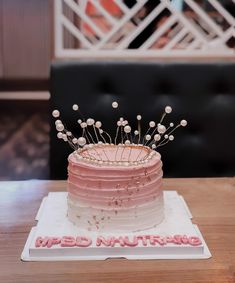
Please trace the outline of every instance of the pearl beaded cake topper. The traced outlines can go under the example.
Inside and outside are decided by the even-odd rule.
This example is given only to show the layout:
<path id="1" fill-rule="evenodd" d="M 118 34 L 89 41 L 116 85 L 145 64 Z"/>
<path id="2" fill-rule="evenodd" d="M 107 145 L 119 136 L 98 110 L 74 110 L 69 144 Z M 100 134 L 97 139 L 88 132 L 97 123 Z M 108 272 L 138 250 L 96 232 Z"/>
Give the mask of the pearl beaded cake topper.
<path id="1" fill-rule="evenodd" d="M 104 164 L 128 165 L 144 163 L 148 161 L 155 153 L 158 148 L 174 140 L 174 132 L 177 128 L 187 126 L 187 120 L 181 120 L 176 126 L 172 121 L 167 126 L 163 124 L 165 116 L 172 112 L 172 106 L 166 106 L 159 122 L 151 121 L 147 130 L 143 135 L 141 125 L 142 116 L 138 114 L 136 117 L 137 127 L 133 129 L 127 120 L 122 117 L 118 118 L 115 137 L 113 139 L 110 134 L 103 129 L 101 121 L 96 121 L 92 118 L 84 118 L 77 104 L 72 105 L 72 110 L 78 112 L 81 117 L 77 120 L 78 124 L 82 130 L 82 135 L 78 137 L 75 137 L 72 132 L 68 130 L 60 119 L 60 114 L 59 110 L 53 110 L 52 115 L 56 119 L 55 124 L 58 138 L 63 140 L 69 144 L 77 153 L 78 158 L 99 164 Z M 114 101 L 111 108 L 116 109 L 119 107 L 118 102 Z M 112 148 L 112 157 L 109 156 L 110 148 Z M 134 155 L 134 151 L 139 153 Z M 128 154 L 124 152 L 128 150 Z M 102 151 L 100 154 L 100 148 Z"/>

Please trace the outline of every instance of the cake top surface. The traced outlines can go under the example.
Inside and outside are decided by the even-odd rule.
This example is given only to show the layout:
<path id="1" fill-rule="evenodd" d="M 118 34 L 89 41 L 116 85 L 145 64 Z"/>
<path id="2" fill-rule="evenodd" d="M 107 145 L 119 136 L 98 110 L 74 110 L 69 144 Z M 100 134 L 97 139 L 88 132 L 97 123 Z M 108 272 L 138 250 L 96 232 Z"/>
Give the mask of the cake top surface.
<path id="1" fill-rule="evenodd" d="M 161 160 L 161 156 L 157 151 L 152 150 L 148 147 L 144 147 L 141 145 L 136 145 L 132 144 L 127 146 L 121 144 L 117 145 L 107 144 L 95 144 L 97 145 L 88 146 L 73 152 L 69 157 L 70 162 L 75 164 L 79 163 L 86 167 L 86 166 L 105 167 L 113 169 L 114 167 L 118 168 L 123 167 L 125 168 L 134 167 L 146 164 L 151 165 L 151 163 L 155 163 Z"/>

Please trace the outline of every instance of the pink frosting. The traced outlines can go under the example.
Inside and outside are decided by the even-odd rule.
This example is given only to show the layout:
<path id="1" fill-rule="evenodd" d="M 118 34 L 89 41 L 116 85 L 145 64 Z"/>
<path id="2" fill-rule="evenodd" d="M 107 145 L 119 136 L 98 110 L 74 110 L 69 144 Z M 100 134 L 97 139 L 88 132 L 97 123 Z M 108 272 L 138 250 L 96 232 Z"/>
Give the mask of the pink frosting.
<path id="1" fill-rule="evenodd" d="M 149 149 L 139 146 L 130 146 L 126 148 L 110 145 L 99 146 L 73 153 L 69 156 L 68 173 L 68 218 L 75 224 L 87 229 L 96 230 L 106 230 L 137 231 L 152 227 L 162 221 L 164 215 L 163 210 L 162 177 L 162 164 L 160 154 Z M 143 163 L 136 162 L 136 160 L 144 159 L 146 154 L 150 154 L 148 159 Z M 88 157 L 103 160 L 104 162 L 95 162 L 86 158 Z"/>
<path id="2" fill-rule="evenodd" d="M 101 206 L 108 207 L 111 205 L 116 203 L 116 207 L 131 207 L 149 202 L 159 196 L 162 186 L 162 164 L 159 153 L 156 153 L 147 163 L 127 166 L 122 165 L 120 166 L 88 163 L 82 160 L 77 160 L 76 155 L 72 153 L 69 157 L 68 175 L 68 191 L 70 195 L 80 200 L 93 206 Z M 133 153 L 131 157 L 136 159 L 141 149 L 137 149 Z M 113 158 L 114 151 L 109 152 L 106 148 L 109 158 Z M 103 150 L 99 149 L 95 150 L 101 155 L 103 154 Z"/>

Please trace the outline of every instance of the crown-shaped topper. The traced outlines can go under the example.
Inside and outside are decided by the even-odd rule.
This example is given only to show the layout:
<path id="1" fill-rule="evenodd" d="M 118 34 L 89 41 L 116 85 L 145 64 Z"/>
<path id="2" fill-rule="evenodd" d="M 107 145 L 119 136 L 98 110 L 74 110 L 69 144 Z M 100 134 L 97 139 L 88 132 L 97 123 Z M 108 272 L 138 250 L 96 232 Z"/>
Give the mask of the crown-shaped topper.
<path id="1" fill-rule="evenodd" d="M 82 118 L 77 120 L 78 123 L 82 130 L 82 135 L 79 137 L 75 137 L 65 126 L 61 120 L 59 120 L 60 114 L 59 110 L 53 110 L 52 115 L 56 119 L 55 123 L 57 132 L 57 137 L 69 143 L 70 146 L 75 150 L 77 158 L 82 159 L 89 162 L 93 162 L 98 164 L 119 165 L 133 165 L 145 163 L 154 156 L 156 149 L 174 140 L 173 132 L 180 127 L 184 127 L 188 124 L 186 120 L 182 120 L 176 125 L 172 122 L 167 126 L 162 124 L 166 115 L 172 113 L 172 107 L 166 106 L 159 122 L 151 121 L 149 123 L 149 127 L 145 133 L 142 133 L 141 122 L 142 118 L 141 114 L 136 116 L 137 122 L 137 128 L 133 130 L 126 119 L 121 116 L 117 122 L 116 134 L 113 139 L 110 134 L 103 129 L 101 121 L 96 121 L 92 118 L 85 119 L 76 103 L 72 107 L 73 111 L 77 111 Z M 112 106 L 115 110 L 119 106 L 117 102 L 112 102 Z"/>

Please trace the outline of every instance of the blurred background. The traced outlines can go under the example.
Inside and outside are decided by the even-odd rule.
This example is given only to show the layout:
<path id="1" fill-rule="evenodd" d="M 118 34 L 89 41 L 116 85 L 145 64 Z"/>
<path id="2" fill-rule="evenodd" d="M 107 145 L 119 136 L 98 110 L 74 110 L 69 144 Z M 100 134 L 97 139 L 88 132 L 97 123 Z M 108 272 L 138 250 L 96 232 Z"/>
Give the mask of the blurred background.
<path id="1" fill-rule="evenodd" d="M 57 61 L 80 59 L 104 60 L 108 58 L 114 60 L 124 60 L 128 59 L 148 61 L 199 61 L 208 62 L 215 61 L 229 62 L 235 59 L 235 0 L 162 0 L 36 0 L 0 0 L 0 150 L 0 180 L 19 180 L 36 178 L 49 179 L 49 135 L 50 131 L 49 114 L 49 89 L 50 65 L 52 60 Z"/>

